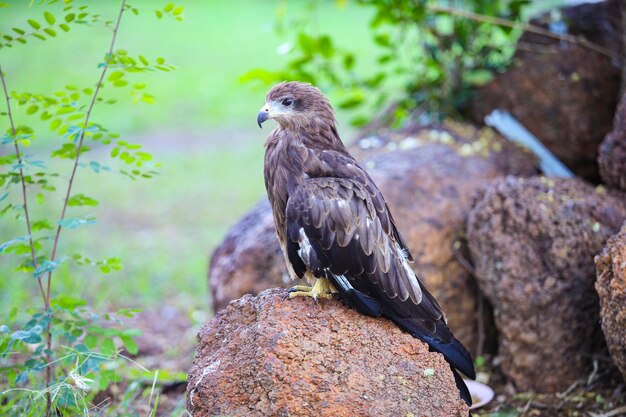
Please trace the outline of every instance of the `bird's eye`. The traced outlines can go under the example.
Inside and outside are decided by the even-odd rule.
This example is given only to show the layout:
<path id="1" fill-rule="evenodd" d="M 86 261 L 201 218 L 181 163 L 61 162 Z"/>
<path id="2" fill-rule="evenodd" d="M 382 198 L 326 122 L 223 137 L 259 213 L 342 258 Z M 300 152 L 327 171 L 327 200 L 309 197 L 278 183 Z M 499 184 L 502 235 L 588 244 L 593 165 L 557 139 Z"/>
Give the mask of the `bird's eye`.
<path id="1" fill-rule="evenodd" d="M 286 106 L 287 107 L 292 105 L 293 103 L 293 99 L 288 97 L 282 100 L 282 105 Z"/>

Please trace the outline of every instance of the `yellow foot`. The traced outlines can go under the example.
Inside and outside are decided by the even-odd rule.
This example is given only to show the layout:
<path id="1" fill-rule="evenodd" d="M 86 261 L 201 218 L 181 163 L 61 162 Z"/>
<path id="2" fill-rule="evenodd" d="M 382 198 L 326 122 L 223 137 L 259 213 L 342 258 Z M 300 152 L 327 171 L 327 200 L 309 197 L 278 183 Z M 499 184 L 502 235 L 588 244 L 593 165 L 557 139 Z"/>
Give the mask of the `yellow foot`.
<path id="1" fill-rule="evenodd" d="M 317 300 L 318 299 L 332 299 L 332 295 L 337 292 L 333 286 L 328 279 L 324 278 L 317 278 L 313 287 L 298 285 L 291 287 L 288 291 L 290 299 L 297 297 L 312 297 Z"/>

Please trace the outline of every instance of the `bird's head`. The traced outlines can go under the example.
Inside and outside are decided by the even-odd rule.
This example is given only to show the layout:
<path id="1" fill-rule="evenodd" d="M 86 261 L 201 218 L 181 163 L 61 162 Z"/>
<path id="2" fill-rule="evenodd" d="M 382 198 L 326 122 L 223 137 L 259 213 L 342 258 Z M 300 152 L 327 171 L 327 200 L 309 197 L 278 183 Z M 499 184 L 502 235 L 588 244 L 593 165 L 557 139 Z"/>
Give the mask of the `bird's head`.
<path id="1" fill-rule="evenodd" d="M 265 103 L 259 112 L 257 117 L 257 121 L 260 128 L 262 123 L 269 119 L 274 119 L 282 128 L 289 129 L 295 129 L 307 127 L 314 123 L 330 123 L 335 124 L 334 112 L 331 105 L 321 91 L 310 84 L 296 81 L 283 82 L 276 85 L 267 93 Z"/>

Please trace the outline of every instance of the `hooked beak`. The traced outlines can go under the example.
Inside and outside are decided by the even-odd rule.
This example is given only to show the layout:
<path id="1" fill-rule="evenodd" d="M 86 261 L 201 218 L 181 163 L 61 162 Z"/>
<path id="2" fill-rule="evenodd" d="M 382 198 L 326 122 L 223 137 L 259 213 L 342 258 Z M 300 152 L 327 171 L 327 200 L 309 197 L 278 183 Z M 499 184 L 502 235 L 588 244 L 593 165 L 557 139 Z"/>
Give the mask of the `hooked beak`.
<path id="1" fill-rule="evenodd" d="M 262 128 L 262 123 L 269 119 L 269 105 L 266 104 L 259 112 L 257 118 L 257 122 L 260 128 Z"/>

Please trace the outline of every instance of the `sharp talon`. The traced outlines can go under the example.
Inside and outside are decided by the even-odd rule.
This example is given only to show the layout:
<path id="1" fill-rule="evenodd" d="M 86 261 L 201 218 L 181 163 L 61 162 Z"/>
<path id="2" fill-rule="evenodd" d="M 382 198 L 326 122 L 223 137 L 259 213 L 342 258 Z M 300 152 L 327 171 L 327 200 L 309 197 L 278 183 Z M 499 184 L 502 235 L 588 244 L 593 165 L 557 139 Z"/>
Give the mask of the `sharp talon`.
<path id="1" fill-rule="evenodd" d="M 336 293 L 336 289 L 330 283 L 326 278 L 318 278 L 315 283 L 313 287 L 298 285 L 289 288 L 288 293 L 288 298 L 292 299 L 296 297 L 310 297 L 316 300 L 321 299 L 333 299 L 333 293 Z"/>
<path id="2" fill-rule="evenodd" d="M 300 291 L 293 291 L 288 293 L 288 298 L 291 299 L 298 297 L 310 297 L 312 296 L 310 292 Z"/>
<path id="3" fill-rule="evenodd" d="M 299 292 L 310 292 L 312 291 L 312 287 L 301 285 L 297 285 L 288 289 L 289 294 L 290 293 Z"/>

